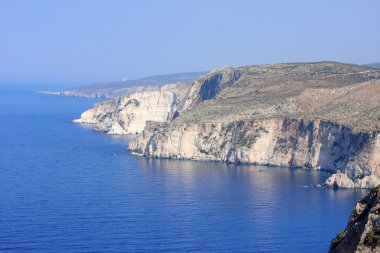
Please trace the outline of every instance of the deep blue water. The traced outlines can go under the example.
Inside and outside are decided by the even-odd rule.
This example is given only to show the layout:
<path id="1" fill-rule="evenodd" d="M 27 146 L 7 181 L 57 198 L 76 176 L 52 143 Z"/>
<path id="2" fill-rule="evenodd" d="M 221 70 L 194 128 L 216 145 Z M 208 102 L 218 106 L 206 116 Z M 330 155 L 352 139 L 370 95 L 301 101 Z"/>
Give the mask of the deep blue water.
<path id="1" fill-rule="evenodd" d="M 360 190 L 337 190 L 308 187 L 324 181 L 328 175 L 322 172 L 281 168 L 225 165 L 220 163 L 206 162 L 155 160 L 129 156 L 127 152 L 127 138 L 106 135 L 95 132 L 90 128 L 72 124 L 69 122 L 96 101 L 92 99 L 79 99 L 38 94 L 30 90 L 0 88 L 0 252 L 293 252 L 326 252 L 333 237 L 345 227 L 354 203 L 367 192 Z"/>

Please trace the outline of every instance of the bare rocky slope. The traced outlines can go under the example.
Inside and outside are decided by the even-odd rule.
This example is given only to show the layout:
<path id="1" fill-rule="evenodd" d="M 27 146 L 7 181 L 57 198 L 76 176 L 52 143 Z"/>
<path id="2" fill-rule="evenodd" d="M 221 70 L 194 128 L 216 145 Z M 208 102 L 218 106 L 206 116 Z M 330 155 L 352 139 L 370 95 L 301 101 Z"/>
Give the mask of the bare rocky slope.
<path id="1" fill-rule="evenodd" d="M 345 230 L 338 233 L 335 239 L 333 239 L 329 250 L 330 253 L 352 253 L 350 252 L 371 253 L 380 252 L 380 188 L 378 187 L 370 192 L 366 197 L 356 203 L 351 215 L 347 226 Z"/>
<path id="2" fill-rule="evenodd" d="M 160 90 L 154 91 L 149 91 L 138 93 L 133 93 L 129 95 L 116 98 L 115 99 L 95 104 L 93 108 L 82 113 L 80 118 L 73 120 L 74 123 L 87 124 L 93 124 L 95 129 L 95 130 L 104 132 L 108 134 L 115 134 L 119 135 L 126 134 L 136 134 L 142 132 L 144 129 L 147 121 L 162 122 L 167 122 L 172 120 L 178 113 L 179 102 L 183 99 L 188 89 L 188 85 L 178 85 L 174 86 L 170 85 L 162 87 Z"/>
<path id="3" fill-rule="evenodd" d="M 211 72 L 178 91 L 172 89 L 177 101 L 166 112 L 168 116 L 159 120 L 152 118 L 155 113 L 145 117 L 146 121 L 144 128 L 129 145 L 130 151 L 135 154 L 160 158 L 211 160 L 238 163 L 248 163 L 283 166 L 293 166 L 314 168 L 336 173 L 326 181 L 326 185 L 337 187 L 373 187 L 380 183 L 380 70 L 364 66 L 331 62 L 299 63 L 250 66 L 236 68 L 226 67 Z M 128 113 L 113 109 L 112 119 L 119 119 L 114 115 Z M 102 124 L 103 118 L 99 117 L 95 124 Z M 169 99 L 164 103 L 173 104 L 173 100 Z M 135 116 L 140 111 L 136 107 Z M 125 129 L 128 124 L 120 124 Z"/>

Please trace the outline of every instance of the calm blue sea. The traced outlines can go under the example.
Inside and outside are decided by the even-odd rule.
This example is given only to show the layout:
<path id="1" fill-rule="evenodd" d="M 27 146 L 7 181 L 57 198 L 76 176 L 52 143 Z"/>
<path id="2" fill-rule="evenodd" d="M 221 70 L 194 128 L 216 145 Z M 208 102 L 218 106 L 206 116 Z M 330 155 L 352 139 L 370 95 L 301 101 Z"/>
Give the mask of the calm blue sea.
<path id="1" fill-rule="evenodd" d="M 362 190 L 338 190 L 315 188 L 309 186 L 325 181 L 328 175 L 322 172 L 281 168 L 225 165 L 220 163 L 187 161 L 153 160 L 130 156 L 127 151 L 128 139 L 124 137 L 110 136 L 95 132 L 91 128 L 69 123 L 73 119 L 79 117 L 80 113 L 99 100 L 71 98 L 37 94 L 30 89 L 0 87 L 0 252 L 225 252 L 326 252 L 333 237 L 346 226 L 349 215 L 356 201 L 367 192 Z"/>

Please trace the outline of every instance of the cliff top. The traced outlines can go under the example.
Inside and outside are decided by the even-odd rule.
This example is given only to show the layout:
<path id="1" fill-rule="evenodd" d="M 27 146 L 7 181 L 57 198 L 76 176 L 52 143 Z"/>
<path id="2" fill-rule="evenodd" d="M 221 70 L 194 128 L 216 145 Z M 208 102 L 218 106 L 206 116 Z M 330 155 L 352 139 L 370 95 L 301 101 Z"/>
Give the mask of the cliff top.
<path id="1" fill-rule="evenodd" d="M 357 65 L 332 62 L 320 62 L 316 63 L 289 63 L 247 66 L 235 68 L 227 67 L 213 71 L 199 79 L 194 81 L 183 102 L 183 111 L 176 123 L 190 122 L 194 123 L 203 122 L 228 121 L 262 118 L 285 117 L 290 118 L 321 119 L 349 126 L 355 131 L 373 131 L 380 130 L 380 69 Z"/>

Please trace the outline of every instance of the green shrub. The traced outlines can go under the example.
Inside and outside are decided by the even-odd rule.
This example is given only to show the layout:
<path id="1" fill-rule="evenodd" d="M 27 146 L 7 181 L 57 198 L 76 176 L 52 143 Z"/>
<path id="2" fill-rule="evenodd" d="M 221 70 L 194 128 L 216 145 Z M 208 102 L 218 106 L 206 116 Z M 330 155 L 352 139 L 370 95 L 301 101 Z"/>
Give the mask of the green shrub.
<path id="1" fill-rule="evenodd" d="M 346 235 L 343 231 L 339 231 L 335 239 L 333 239 L 332 244 L 332 248 L 336 247 L 337 245 Z"/>
<path id="2" fill-rule="evenodd" d="M 380 228 L 375 228 L 371 230 L 367 233 L 367 234 L 365 238 L 364 243 L 366 246 L 377 247 L 375 246 L 380 246 Z"/>

